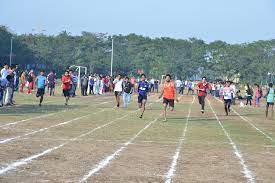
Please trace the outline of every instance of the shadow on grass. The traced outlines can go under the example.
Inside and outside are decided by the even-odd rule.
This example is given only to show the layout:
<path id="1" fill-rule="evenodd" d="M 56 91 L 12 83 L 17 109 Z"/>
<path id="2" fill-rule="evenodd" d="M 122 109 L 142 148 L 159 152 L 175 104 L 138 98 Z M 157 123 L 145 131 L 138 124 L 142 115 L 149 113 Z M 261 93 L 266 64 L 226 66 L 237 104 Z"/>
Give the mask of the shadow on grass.
<path id="1" fill-rule="evenodd" d="M 10 107 L 6 107 L 0 108 L 0 116 L 10 115 L 17 116 L 29 114 L 34 113 L 44 114 L 54 112 L 58 112 L 67 109 L 75 109 L 84 108 L 88 106 L 86 105 L 70 105 L 66 106 L 64 105 L 55 105 L 47 104 L 43 105 L 40 107 L 37 105 L 26 104 L 22 105 L 14 106 Z"/>

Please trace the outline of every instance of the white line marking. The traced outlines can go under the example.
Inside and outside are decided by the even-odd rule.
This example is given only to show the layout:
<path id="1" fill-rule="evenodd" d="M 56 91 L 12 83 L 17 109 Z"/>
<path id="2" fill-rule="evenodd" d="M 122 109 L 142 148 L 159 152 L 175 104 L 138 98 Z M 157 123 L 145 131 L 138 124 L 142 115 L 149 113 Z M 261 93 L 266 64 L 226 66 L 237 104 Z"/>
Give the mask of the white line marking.
<path id="1" fill-rule="evenodd" d="M 32 160 L 47 154 L 55 150 L 60 148 L 66 144 L 62 144 L 58 146 L 56 146 L 54 147 L 46 150 L 38 154 L 31 156 L 27 158 L 23 159 L 20 160 L 10 164 L 5 168 L 0 169 L 0 175 L 12 170 L 15 170 L 17 167 L 28 164 Z"/>
<path id="2" fill-rule="evenodd" d="M 122 146 L 113 153 L 100 161 L 97 165 L 84 176 L 79 182 L 86 182 L 88 178 L 89 178 L 99 171 L 105 167 L 117 156 L 125 149 L 126 149 L 128 145 L 132 143 L 136 138 L 154 123 L 156 122 L 158 118 L 155 118 L 154 120 L 150 122 L 134 136 Z"/>
<path id="3" fill-rule="evenodd" d="M 177 148 L 173 157 L 173 159 L 172 161 L 169 169 L 165 176 L 165 183 L 170 183 L 172 180 L 172 176 L 173 178 L 174 174 L 176 171 L 177 162 L 179 157 L 179 154 L 181 150 L 183 142 L 185 139 L 186 134 L 189 120 L 191 113 L 191 109 L 193 104 L 195 100 L 195 98 L 193 95 L 193 99 L 191 105 L 189 109 L 188 115 L 186 121 L 184 130 L 183 130 L 181 138 L 179 139 Z"/>
<path id="4" fill-rule="evenodd" d="M 16 124 L 32 120 L 37 119 L 43 118 L 55 115 L 56 114 L 62 113 L 67 111 L 70 109 L 67 109 L 57 112 L 43 115 L 30 118 L 26 119 L 13 122 L 5 124 L 6 125 L 1 125 L 0 128 L 6 127 L 7 126 L 16 125 Z M 107 103 L 111 102 L 110 101 L 108 102 L 104 102 L 97 104 L 94 105 L 99 105 Z"/>
<path id="5" fill-rule="evenodd" d="M 263 135 L 268 139 L 274 142 L 274 140 L 271 136 L 267 134 L 262 130 L 257 127 L 257 126 L 252 123 L 252 120 L 248 119 L 248 118 L 243 116 L 239 114 L 236 110 L 232 109 L 233 112 L 237 115 L 244 121 L 251 125 L 254 129 Z M 222 102 L 222 101 L 216 98 L 214 98 L 220 102 Z"/>
<path id="6" fill-rule="evenodd" d="M 36 119 L 38 119 L 51 116 L 55 114 L 60 113 L 60 112 L 56 112 L 54 113 L 48 114 L 39 116 L 26 119 L 13 122 L 3 125 L 0 126 L 0 128 L 7 127 L 5 126 L 15 125 L 19 123 L 28 121 Z M 60 111 L 62 112 L 64 111 Z"/>
<path id="7" fill-rule="evenodd" d="M 209 100 L 207 99 L 209 105 L 212 111 L 215 116 L 215 117 L 218 122 L 224 133 L 228 139 L 234 150 L 234 152 L 235 156 L 239 159 L 239 163 L 241 164 L 243 170 L 242 173 L 243 173 L 245 178 L 246 178 L 248 183 L 254 183 L 255 181 L 254 175 L 253 174 L 246 165 L 240 150 L 238 149 L 236 145 L 231 138 L 229 134 L 224 127 L 218 117 L 211 104 Z"/>
<path id="8" fill-rule="evenodd" d="M 110 125 L 118 120 L 122 119 L 128 116 L 129 116 L 129 114 L 139 111 L 139 109 L 134 111 L 133 111 L 128 114 L 125 115 L 119 118 L 117 118 L 111 121 L 110 122 L 103 125 L 97 127 L 86 133 L 80 135 L 74 138 L 70 139 L 69 140 L 69 141 L 54 147 L 46 150 L 38 154 L 30 156 L 30 157 L 22 159 L 19 160 L 9 164 L 5 167 L 0 169 L 0 175 L 1 175 L 8 172 L 12 170 L 15 170 L 16 168 L 29 163 L 33 160 L 50 153 L 51 152 L 58 149 L 71 142 L 74 141 L 78 140 L 78 139 L 90 134 L 91 134 L 97 130 L 101 129 L 102 128 L 106 127 Z"/>
<path id="9" fill-rule="evenodd" d="M 31 135 L 33 135 L 37 133 L 43 132 L 52 128 L 58 127 L 61 126 L 66 125 L 73 122 L 90 116 L 93 115 L 100 113 L 106 110 L 104 109 L 103 109 L 99 111 L 94 113 L 79 117 L 73 119 L 60 123 L 44 128 L 38 129 L 40 130 L 32 131 L 32 132 L 17 136 L 5 139 L 0 141 L 0 144 L 4 144 L 21 138 Z"/>
<path id="10" fill-rule="evenodd" d="M 273 141 L 274 141 L 273 138 L 260 129 L 252 123 L 251 123 L 249 119 L 242 116 L 236 111 L 233 109 L 232 110 L 233 112 L 238 115 L 238 116 L 249 124 L 260 133 L 270 140 Z"/>

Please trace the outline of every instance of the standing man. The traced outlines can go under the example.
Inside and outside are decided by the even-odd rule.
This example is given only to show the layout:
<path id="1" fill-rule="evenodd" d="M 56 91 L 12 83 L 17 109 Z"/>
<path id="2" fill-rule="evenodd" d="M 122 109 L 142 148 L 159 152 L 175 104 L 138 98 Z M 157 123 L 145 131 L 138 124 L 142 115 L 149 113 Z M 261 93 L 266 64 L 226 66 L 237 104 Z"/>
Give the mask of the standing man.
<path id="1" fill-rule="evenodd" d="M 2 78 L 1 73 L 0 72 L 0 107 L 3 107 L 3 100 L 4 86 L 4 82 Z"/>
<path id="2" fill-rule="evenodd" d="M 123 82 L 121 75 L 120 74 L 118 75 L 117 76 L 113 83 L 114 83 L 115 87 L 114 88 L 116 103 L 116 107 L 119 108 L 120 106 L 120 97 L 121 95 L 123 90 L 122 86 Z"/>
<path id="3" fill-rule="evenodd" d="M 2 68 L 0 73 L 2 81 L 1 80 L 2 90 L 2 100 L 1 105 L 4 105 L 5 103 L 5 101 L 7 93 L 7 86 L 8 82 L 7 77 L 9 74 L 9 67 L 7 63 L 4 63 L 3 68 Z"/>
<path id="4" fill-rule="evenodd" d="M 37 91 L 36 96 L 37 98 L 40 97 L 39 104 L 40 107 L 42 104 L 45 92 L 45 88 L 47 84 L 47 79 L 45 75 L 45 71 L 43 70 L 41 70 L 40 74 L 36 79 L 35 83 L 37 83 Z"/>
<path id="5" fill-rule="evenodd" d="M 207 82 L 206 77 L 203 77 L 201 82 L 199 83 L 198 83 L 197 87 L 198 97 L 199 103 L 201 106 L 201 113 L 204 114 L 205 110 L 205 98 L 207 95 L 207 89 L 209 89 L 209 84 Z"/>
<path id="6" fill-rule="evenodd" d="M 83 96 L 87 96 L 87 91 L 88 87 L 89 79 L 87 75 L 84 75 L 81 79 L 81 95 Z"/>
<path id="7" fill-rule="evenodd" d="M 31 70 L 28 75 L 27 77 L 28 87 L 28 92 L 26 93 L 31 94 L 32 94 L 32 90 L 34 89 L 34 83 L 35 77 L 34 72 L 35 71 Z"/>
<path id="8" fill-rule="evenodd" d="M 154 92 L 154 85 L 155 79 L 153 77 L 150 81 L 150 92 Z"/>
<path id="9" fill-rule="evenodd" d="M 15 65 L 13 65 L 10 70 L 10 74 L 12 77 L 12 83 L 13 81 L 12 86 L 12 91 L 11 95 L 10 102 L 12 105 L 15 105 L 14 96 L 14 91 L 15 93 L 17 86 L 18 88 L 17 82 L 18 84 L 17 79 L 18 79 L 17 74 L 17 70 L 16 72 L 17 66 Z"/>
<path id="10" fill-rule="evenodd" d="M 92 94 L 94 94 L 94 76 L 91 74 L 89 78 L 89 92 L 90 96 Z"/>
<path id="11" fill-rule="evenodd" d="M 190 80 L 187 85 L 188 89 L 188 90 L 187 94 L 188 96 L 191 91 L 193 96 L 193 93 L 192 82 Z"/>
<path id="12" fill-rule="evenodd" d="M 125 77 L 125 81 L 123 83 L 123 98 L 124 108 L 128 108 L 127 107 L 130 103 L 131 99 L 131 95 L 133 92 L 133 86 L 129 80 L 129 77 Z"/>
<path id="13" fill-rule="evenodd" d="M 269 87 L 266 95 L 267 102 L 266 107 L 266 119 L 268 116 L 269 107 L 271 106 L 272 110 L 271 108 L 272 113 L 271 118 L 272 120 L 274 115 L 274 110 L 275 94 L 275 89 L 273 88 L 273 84 L 271 83 L 269 83 Z"/>
<path id="14" fill-rule="evenodd" d="M 176 82 L 176 90 L 178 94 L 180 94 L 182 82 L 180 79 L 177 79 Z M 167 78 L 167 75 L 166 76 Z M 167 81 L 167 80 L 166 79 L 166 81 Z M 170 82 L 170 81 L 169 80 L 169 82 Z"/>
<path id="15" fill-rule="evenodd" d="M 75 72 L 71 70 L 69 72 L 71 78 L 71 82 L 72 86 L 70 90 L 70 94 L 73 98 L 74 97 L 76 96 L 76 92 L 78 80 L 78 77 L 77 77 Z"/>
<path id="16" fill-rule="evenodd" d="M 13 76 L 14 77 L 12 73 L 11 72 L 8 76 L 7 74 L 6 80 L 7 78 L 6 91 L 4 97 L 4 104 L 5 106 L 12 105 L 12 101 L 11 103 L 12 98 L 11 98 L 13 90 L 14 82 Z"/>
<path id="17" fill-rule="evenodd" d="M 48 87 L 48 92 L 50 96 L 54 96 L 55 90 L 56 80 L 56 76 L 55 71 L 51 71 L 48 75 L 47 77 Z"/>
<path id="18" fill-rule="evenodd" d="M 62 83 L 63 94 L 65 98 L 65 105 L 68 105 L 68 102 L 70 98 L 70 90 L 72 86 L 71 84 L 72 80 L 70 75 L 69 72 L 70 71 L 65 71 L 65 73 L 62 77 L 61 79 Z"/>
<path id="19" fill-rule="evenodd" d="M 163 106 L 164 120 L 162 121 L 166 122 L 167 120 L 167 106 L 169 105 L 171 111 L 175 110 L 174 109 L 174 100 L 176 99 L 177 103 L 179 101 L 177 97 L 177 91 L 174 83 L 171 79 L 171 75 L 169 74 L 167 74 L 165 78 L 165 83 L 164 83 L 162 91 L 160 97 L 159 95 L 159 100 L 163 95 Z"/>
<path id="20" fill-rule="evenodd" d="M 140 118 L 142 118 L 145 111 L 145 107 L 147 100 L 147 94 L 149 91 L 150 86 L 149 84 L 146 80 L 146 78 L 145 74 L 141 74 L 141 79 L 138 84 L 138 91 L 137 89 L 138 95 L 138 103 L 140 110 L 141 108 L 141 113 Z"/>

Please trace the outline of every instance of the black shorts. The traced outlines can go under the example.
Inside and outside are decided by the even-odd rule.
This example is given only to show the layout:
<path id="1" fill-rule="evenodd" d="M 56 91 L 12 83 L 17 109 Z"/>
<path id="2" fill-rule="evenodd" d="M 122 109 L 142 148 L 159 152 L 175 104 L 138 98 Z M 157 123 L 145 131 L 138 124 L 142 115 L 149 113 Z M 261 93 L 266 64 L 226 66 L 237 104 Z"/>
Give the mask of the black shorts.
<path id="1" fill-rule="evenodd" d="M 274 102 L 267 102 L 267 107 L 272 106 L 274 106 Z"/>
<path id="2" fill-rule="evenodd" d="M 63 93 L 64 97 L 69 97 L 70 95 L 70 89 L 68 90 L 63 90 Z"/>
<path id="3" fill-rule="evenodd" d="M 55 83 L 49 83 L 48 86 L 50 88 L 55 88 Z"/>
<path id="4" fill-rule="evenodd" d="M 147 100 L 147 96 L 139 95 L 138 98 L 138 103 L 142 103 L 143 100 Z"/>
<path id="5" fill-rule="evenodd" d="M 171 99 L 163 98 L 163 104 L 169 105 L 170 107 L 174 107 L 174 99 Z"/>
<path id="6" fill-rule="evenodd" d="M 117 96 L 121 96 L 122 92 L 116 91 L 115 90 L 115 94 L 116 98 Z"/>
<path id="7" fill-rule="evenodd" d="M 224 99 L 224 104 L 227 105 L 229 104 L 230 105 L 232 101 L 231 99 Z"/>
<path id="8" fill-rule="evenodd" d="M 37 90 L 36 97 L 39 97 L 44 95 L 45 93 L 45 88 L 38 88 Z"/>

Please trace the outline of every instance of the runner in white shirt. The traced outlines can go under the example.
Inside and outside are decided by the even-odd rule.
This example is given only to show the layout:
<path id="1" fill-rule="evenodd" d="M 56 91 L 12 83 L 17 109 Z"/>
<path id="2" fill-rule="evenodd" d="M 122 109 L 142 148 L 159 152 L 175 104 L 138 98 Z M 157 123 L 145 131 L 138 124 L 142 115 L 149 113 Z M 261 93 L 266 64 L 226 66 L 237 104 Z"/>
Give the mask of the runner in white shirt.
<path id="1" fill-rule="evenodd" d="M 122 93 L 123 89 L 122 85 L 123 83 L 123 81 L 121 75 L 118 75 L 114 81 L 113 83 L 115 84 L 115 88 L 114 88 L 116 103 L 117 103 L 116 105 L 118 109 L 120 106 L 120 97 Z"/>
<path id="2" fill-rule="evenodd" d="M 229 111 L 230 113 L 230 108 L 232 100 L 232 97 L 233 89 L 230 87 L 231 83 L 230 81 L 227 81 L 225 87 L 223 89 L 223 93 L 224 103 L 226 115 L 228 116 Z"/>
<path id="3" fill-rule="evenodd" d="M 178 94 L 180 93 L 181 85 L 182 85 L 182 81 L 178 79 L 176 81 L 176 90 Z"/>

